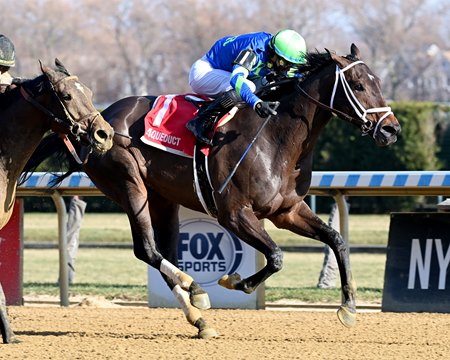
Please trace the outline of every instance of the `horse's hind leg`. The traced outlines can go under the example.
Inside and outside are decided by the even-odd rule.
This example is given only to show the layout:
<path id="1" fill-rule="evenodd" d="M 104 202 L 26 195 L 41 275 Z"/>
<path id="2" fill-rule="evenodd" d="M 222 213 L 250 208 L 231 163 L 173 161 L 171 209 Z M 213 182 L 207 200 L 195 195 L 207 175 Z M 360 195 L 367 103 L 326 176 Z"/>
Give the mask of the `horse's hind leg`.
<path id="1" fill-rule="evenodd" d="M 198 336 L 201 338 L 208 338 L 217 336 L 216 330 L 208 326 L 197 307 L 209 308 L 210 304 L 208 294 L 202 290 L 201 302 L 195 307 L 191 304 L 192 298 L 193 289 L 201 289 L 189 275 L 181 271 L 176 265 L 176 257 L 172 259 L 173 263 L 164 257 L 171 259 L 172 254 L 176 254 L 177 249 L 173 239 L 174 237 L 178 240 L 178 236 L 171 235 L 174 228 L 176 235 L 178 235 L 178 224 L 176 228 L 166 227 L 171 221 L 171 214 L 163 211 L 158 214 L 165 218 L 167 223 L 163 224 L 155 219 L 153 221 L 154 239 L 158 239 L 158 244 L 162 244 L 160 250 L 155 241 L 150 241 L 151 245 L 145 245 L 138 241 L 141 237 L 132 224 L 132 232 L 134 243 L 134 253 L 137 258 L 147 263 L 160 271 L 161 274 L 178 301 L 189 323 L 198 328 Z"/>
<path id="2" fill-rule="evenodd" d="M 286 229 L 303 236 L 318 240 L 330 246 L 336 257 L 338 264 L 340 273 L 343 302 L 338 311 L 338 318 L 345 326 L 350 327 L 354 325 L 356 321 L 356 308 L 355 304 L 356 290 L 356 284 L 353 279 L 350 267 L 349 254 L 348 247 L 340 234 L 324 222 L 316 215 L 312 212 L 305 202 L 301 202 L 284 212 L 269 218 L 279 228 Z"/>
<path id="3" fill-rule="evenodd" d="M 198 330 L 198 338 L 206 339 L 219 336 L 215 329 L 209 326 L 204 319 L 199 309 L 193 306 L 190 301 L 190 297 L 188 292 L 182 289 L 179 285 L 175 285 L 172 289 L 172 292 L 178 301 L 184 313 L 186 318 L 191 325 L 195 326 Z M 171 286 L 170 281 L 167 281 L 170 288 Z"/>
<path id="4" fill-rule="evenodd" d="M 167 284 L 171 290 L 173 294 L 179 303 L 181 308 L 183 311 L 187 320 L 191 325 L 195 326 L 198 330 L 198 337 L 202 339 L 206 339 L 219 336 L 215 329 L 209 326 L 203 317 L 199 309 L 191 304 L 190 295 L 188 291 L 182 289 L 180 285 L 174 285 L 171 279 L 164 275 L 162 275 Z"/>
<path id="5" fill-rule="evenodd" d="M 3 342 L 6 344 L 16 342 L 17 340 L 10 326 L 6 308 L 6 300 L 1 283 L 0 286 L 0 328 L 2 336 Z"/>
<path id="6" fill-rule="evenodd" d="M 177 248 L 179 237 L 179 229 L 178 206 L 158 196 L 152 196 L 152 200 L 157 204 L 157 208 L 150 206 L 150 212 L 153 225 L 155 242 L 162 255 L 167 262 L 166 267 L 177 267 Z M 189 284 L 189 279 L 181 274 L 185 288 L 189 285 L 189 292 L 182 288 L 182 287 L 177 279 L 175 285 L 173 279 L 162 272 L 162 275 L 175 297 L 178 301 L 189 323 L 198 328 L 198 337 L 204 339 L 218 336 L 216 330 L 208 325 L 204 319 L 199 309 L 191 304 L 191 302 L 198 302 L 205 306 L 210 307 L 208 295 L 193 281 Z M 171 269 L 172 272 L 177 270 Z"/>
<path id="7" fill-rule="evenodd" d="M 159 271 L 164 277 L 172 290 L 177 284 L 181 289 L 190 293 L 192 305 L 202 308 L 209 308 L 210 304 L 208 295 L 193 281 L 192 277 L 184 273 L 163 256 L 163 254 L 176 254 L 176 243 L 173 239 L 178 239 L 179 226 L 178 221 L 178 207 L 147 188 L 144 183 L 139 169 L 133 157 L 125 150 L 114 146 L 101 160 L 92 156 L 84 169 L 102 192 L 121 206 L 128 216 L 133 239 L 133 250 L 136 257 Z M 204 326 L 197 315 L 191 312 L 189 306 L 187 315 L 200 330 L 204 330 Z M 157 245 L 154 237 L 158 237 L 158 245 Z M 114 176 L 108 176 L 104 174 L 114 174 Z M 176 257 L 172 261 L 176 262 Z M 196 295 L 200 293 L 204 295 Z"/>

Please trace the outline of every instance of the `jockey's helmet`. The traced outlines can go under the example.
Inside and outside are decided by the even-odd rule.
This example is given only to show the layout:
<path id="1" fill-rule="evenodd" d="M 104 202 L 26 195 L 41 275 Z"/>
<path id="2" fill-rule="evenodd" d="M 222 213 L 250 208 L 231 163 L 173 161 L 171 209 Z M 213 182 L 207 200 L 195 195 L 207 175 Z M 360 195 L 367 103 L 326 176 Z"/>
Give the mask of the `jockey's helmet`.
<path id="1" fill-rule="evenodd" d="M 281 57 L 287 61 L 294 64 L 301 64 L 305 63 L 306 45 L 304 38 L 300 34 L 293 30 L 285 29 L 280 31 L 275 35 L 271 39 L 270 45 L 277 55 Z"/>
<path id="2" fill-rule="evenodd" d="M 0 35 L 0 66 L 14 67 L 15 63 L 15 50 L 14 45 L 11 40 L 7 37 L 1 34 Z"/>

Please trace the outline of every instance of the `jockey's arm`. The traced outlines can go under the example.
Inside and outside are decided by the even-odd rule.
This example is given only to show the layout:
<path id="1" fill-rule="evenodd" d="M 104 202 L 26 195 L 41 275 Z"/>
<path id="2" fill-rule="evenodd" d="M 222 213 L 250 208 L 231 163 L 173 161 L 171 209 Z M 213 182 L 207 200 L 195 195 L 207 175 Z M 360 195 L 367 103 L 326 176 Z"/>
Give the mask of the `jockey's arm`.
<path id="1" fill-rule="evenodd" d="M 237 64 L 233 68 L 230 81 L 231 86 L 235 89 L 236 93 L 248 104 L 253 108 L 255 108 L 256 103 L 262 101 L 254 94 L 255 88 L 256 90 L 255 84 L 251 81 L 247 79 L 249 74 L 249 70 Z"/>

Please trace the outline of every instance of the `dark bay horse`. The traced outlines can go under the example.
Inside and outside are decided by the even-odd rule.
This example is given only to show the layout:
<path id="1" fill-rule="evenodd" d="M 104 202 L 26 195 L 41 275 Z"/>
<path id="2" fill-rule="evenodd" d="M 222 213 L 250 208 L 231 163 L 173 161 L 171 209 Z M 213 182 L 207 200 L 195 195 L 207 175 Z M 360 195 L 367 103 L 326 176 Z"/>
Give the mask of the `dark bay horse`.
<path id="1" fill-rule="evenodd" d="M 216 205 L 218 222 L 245 242 L 265 255 L 267 263 L 259 272 L 242 279 L 239 274 L 227 274 L 218 282 L 224 287 L 250 293 L 271 275 L 282 269 L 283 254 L 259 222 L 266 217 L 278 227 L 329 245 L 335 253 L 339 266 L 342 289 L 342 304 L 338 310 L 338 317 L 345 326 L 353 326 L 356 320 L 355 296 L 356 288 L 350 269 L 348 248 L 340 235 L 312 212 L 304 200 L 309 190 L 312 172 L 313 149 L 320 133 L 334 113 L 359 128 L 361 132 L 374 140 L 377 145 L 384 146 L 394 143 L 400 130 L 400 125 L 383 98 L 379 80 L 359 57 L 359 50 L 352 44 L 351 54 L 344 57 L 330 52 L 307 54 L 308 63 L 299 70 L 305 75 L 302 79 L 293 81 L 266 95 L 266 100 L 279 101 L 278 115 L 271 118 L 261 132 L 223 191 L 218 191 L 263 122 L 250 107 L 240 110 L 234 118 L 216 131 L 208 161 L 208 167 Z M 218 335 L 214 329 L 207 325 L 199 310 L 209 308 L 208 296 L 192 278 L 177 267 L 177 246 L 179 234 L 178 210 L 180 205 L 201 212 L 205 211 L 194 189 L 193 159 L 175 155 L 144 144 L 139 140 L 144 132 L 144 118 L 156 97 L 132 96 L 114 103 L 101 113 L 118 133 L 131 136 L 117 138 L 111 150 L 102 157 L 91 156 L 83 167 L 85 171 L 103 193 L 122 207 L 129 217 L 132 233 L 135 257 L 159 270 L 179 302 L 189 322 L 197 328 L 199 337 L 206 338 Z"/>
<path id="2" fill-rule="evenodd" d="M 92 104 L 92 91 L 81 83 L 76 76 L 71 75 L 60 61 L 55 59 L 56 66 L 55 70 L 41 64 L 42 75 L 30 80 L 23 80 L 10 90 L 0 95 L 0 229 L 4 226 L 10 218 L 15 198 L 17 182 L 27 162 L 47 131 L 51 130 L 58 134 L 69 134 L 87 146 L 96 154 L 100 156 L 112 147 L 112 142 L 114 131 Z M 6 311 L 4 294 L 0 283 L 0 325 L 3 342 L 8 343 L 14 341 L 14 334 L 9 325 Z"/>

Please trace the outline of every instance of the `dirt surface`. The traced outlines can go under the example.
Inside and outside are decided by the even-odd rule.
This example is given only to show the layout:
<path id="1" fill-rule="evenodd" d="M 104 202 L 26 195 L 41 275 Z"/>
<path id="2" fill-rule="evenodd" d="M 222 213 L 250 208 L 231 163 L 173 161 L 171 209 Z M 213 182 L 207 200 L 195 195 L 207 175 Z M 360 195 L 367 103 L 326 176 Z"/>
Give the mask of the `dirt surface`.
<path id="1" fill-rule="evenodd" d="M 130 307 L 87 299 L 78 304 L 65 308 L 49 305 L 12 307 L 8 309 L 14 331 L 21 342 L 17 344 L 0 344 L 0 359 L 178 359 L 365 359 L 450 359 L 450 344 L 448 336 L 450 329 L 450 314 L 435 314 L 367 312 L 358 314 L 357 326 L 349 330 L 340 324 L 334 311 L 319 311 L 221 310 L 210 310 L 202 312 L 206 319 L 220 333 L 220 337 L 208 340 L 196 339 L 196 329 L 186 322 L 180 309 L 151 309 L 144 306 Z"/>

